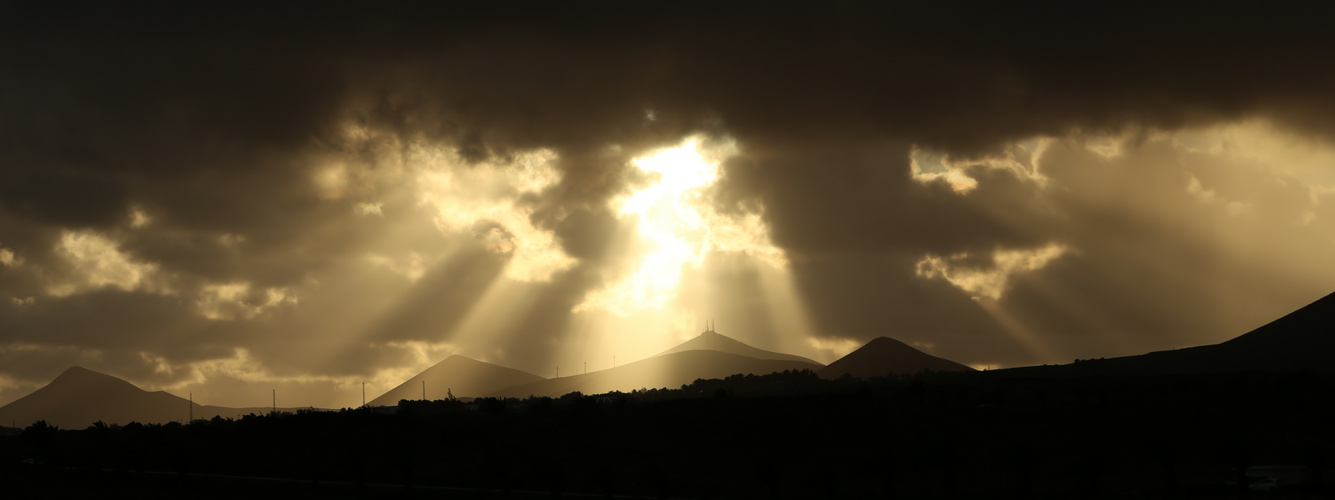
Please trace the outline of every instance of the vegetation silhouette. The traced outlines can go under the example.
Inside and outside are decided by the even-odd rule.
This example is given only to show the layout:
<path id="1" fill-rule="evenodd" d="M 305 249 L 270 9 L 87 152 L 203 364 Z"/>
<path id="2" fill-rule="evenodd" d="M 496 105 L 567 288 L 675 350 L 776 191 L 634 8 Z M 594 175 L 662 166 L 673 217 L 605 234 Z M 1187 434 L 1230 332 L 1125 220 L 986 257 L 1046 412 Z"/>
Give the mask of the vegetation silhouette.
<path id="1" fill-rule="evenodd" d="M 1168 496 L 1176 498 L 1244 498 L 1255 495 L 1248 467 L 1277 464 L 1307 469 L 1304 479 L 1267 495 L 1298 498 L 1332 493 L 1324 481 L 1335 444 L 1330 377 L 1300 371 L 1130 377 L 1025 377 L 987 372 L 930 372 L 882 377 L 825 379 L 809 369 L 764 375 L 743 375 L 696 381 L 678 388 L 561 397 L 404 400 L 395 407 L 253 414 L 190 424 L 96 424 L 80 430 L 61 430 L 39 421 L 13 437 L 0 438 L 0 479 L 20 492 L 99 493 L 112 489 L 150 495 L 189 488 L 193 495 L 256 494 L 258 485 L 271 483 L 285 496 L 353 497 L 379 493 L 431 496 L 446 488 L 452 497 L 609 496 L 712 498 L 935 498 L 1021 495 L 1033 498 Z"/>

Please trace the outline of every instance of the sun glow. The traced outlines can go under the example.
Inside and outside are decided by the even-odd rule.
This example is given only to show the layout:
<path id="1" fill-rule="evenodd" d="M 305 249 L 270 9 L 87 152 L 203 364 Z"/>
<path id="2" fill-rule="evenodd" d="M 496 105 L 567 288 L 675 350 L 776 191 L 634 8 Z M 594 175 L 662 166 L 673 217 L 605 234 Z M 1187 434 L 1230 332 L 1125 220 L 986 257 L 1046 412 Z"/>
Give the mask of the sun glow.
<path id="1" fill-rule="evenodd" d="M 642 309 L 660 308 L 675 295 L 683 266 L 700 264 L 711 247 L 715 215 L 702 201 L 705 191 L 718 179 L 718 164 L 736 151 L 732 143 L 702 151 L 700 138 L 689 138 L 679 146 L 632 160 L 631 164 L 643 172 L 658 177 L 651 185 L 615 202 L 619 204 L 618 213 L 620 217 L 637 217 L 636 231 L 640 237 L 639 245 L 643 252 L 634 271 L 609 287 L 591 294 L 575 310 L 601 308 L 625 316 Z"/>

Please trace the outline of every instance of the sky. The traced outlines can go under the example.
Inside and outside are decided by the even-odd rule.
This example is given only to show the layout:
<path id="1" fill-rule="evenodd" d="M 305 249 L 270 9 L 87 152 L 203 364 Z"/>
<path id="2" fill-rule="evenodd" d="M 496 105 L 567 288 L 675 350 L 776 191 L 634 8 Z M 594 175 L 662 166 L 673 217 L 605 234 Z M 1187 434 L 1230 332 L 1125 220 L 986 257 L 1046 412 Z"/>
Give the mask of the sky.
<path id="1" fill-rule="evenodd" d="M 1057 363 L 1222 342 L 1335 290 L 1335 35 L 1319 5 L 1259 2 L 1025 4 L 712 2 L 297 4 L 258 8 L 95 6 L 46 2 L 0 5 L 0 404 L 15 401 L 74 364 L 217 406 L 266 406 L 274 390 L 281 406 L 350 407 L 374 397 L 451 354 L 463 355 L 549 377 L 633 362 L 696 336 L 711 319 L 719 332 L 755 346 L 830 362 L 875 337 L 890 336 L 934 355 L 983 369 Z"/>

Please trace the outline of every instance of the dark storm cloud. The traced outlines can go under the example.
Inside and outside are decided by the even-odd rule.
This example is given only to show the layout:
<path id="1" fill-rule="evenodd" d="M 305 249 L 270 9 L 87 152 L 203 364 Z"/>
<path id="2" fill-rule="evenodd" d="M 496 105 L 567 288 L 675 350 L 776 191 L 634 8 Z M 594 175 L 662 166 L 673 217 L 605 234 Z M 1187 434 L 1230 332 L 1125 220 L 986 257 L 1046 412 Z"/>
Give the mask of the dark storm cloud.
<path id="1" fill-rule="evenodd" d="M 162 209 L 182 225 L 240 232 L 290 221 L 311 208 L 300 161 L 319 143 L 333 142 L 338 120 L 352 118 L 392 128 L 402 135 L 444 140 L 473 160 L 537 146 L 559 149 L 578 197 L 604 195 L 606 170 L 621 168 L 624 157 L 598 162 L 596 153 L 614 142 L 632 147 L 667 142 L 718 120 L 750 149 L 764 153 L 772 144 L 894 139 L 969 151 L 989 148 L 999 139 L 1060 132 L 1070 127 L 1114 128 L 1129 124 L 1168 126 L 1260 110 L 1328 110 L 1331 75 L 1313 65 L 1329 47 L 1320 17 L 1251 4 L 1169 8 L 1137 4 L 1025 12 L 999 6 L 987 8 L 853 4 L 814 12 L 800 5 L 739 3 L 720 6 L 687 6 L 663 12 L 611 5 L 601 8 L 542 5 L 400 8 L 383 6 L 371 12 L 281 9 L 257 17 L 236 12 L 24 12 L 37 6 L 11 8 L 4 105 L 8 186 L 32 185 L 32 194 L 5 193 L 8 209 L 66 225 L 107 225 L 133 201 Z M 656 121 L 646 124 L 644 110 L 655 109 Z M 81 203 L 57 203 L 61 192 Z"/>
<path id="2" fill-rule="evenodd" d="M 778 246 L 788 251 L 822 333 L 871 339 L 895 321 L 912 337 L 935 332 L 998 332 L 998 328 L 942 283 L 914 277 L 912 264 L 924 254 L 981 254 L 996 248 L 1030 248 L 1058 240 L 1086 252 L 1056 264 L 1083 291 L 1115 277 L 1094 267 L 1128 260 L 1134 249 L 1104 257 L 1100 249 L 1178 227 L 1154 227 L 1148 214 L 1119 212 L 1079 199 L 1043 199 L 1032 182 L 995 168 L 969 170 L 980 186 L 964 197 L 942 182 L 919 184 L 909 176 L 908 154 L 913 144 L 964 156 L 1000 152 L 1005 141 L 1037 136 L 1178 127 L 1257 114 L 1326 138 L 1335 130 L 1335 75 L 1325 63 L 1335 55 L 1328 15 L 1315 5 L 1211 2 L 1173 5 L 1127 2 L 1106 5 L 962 4 L 711 2 L 652 9 L 642 4 L 507 3 L 356 6 L 320 4 L 275 6 L 262 10 L 7 4 L 0 12 L 0 245 L 23 259 L 26 271 L 5 267 L 0 294 L 19 298 L 44 294 L 30 270 L 57 273 L 65 263 L 52 253 L 63 231 L 91 230 L 116 236 L 128 258 L 157 264 L 159 275 L 179 288 L 181 304 L 147 291 L 96 293 L 35 302 L 43 310 L 5 311 L 2 341 L 149 351 L 178 360 L 198 359 L 187 333 L 203 327 L 186 318 L 207 283 L 251 282 L 249 303 L 261 302 L 266 288 L 296 287 L 369 252 L 400 258 L 456 242 L 460 235 L 388 240 L 394 223 L 430 225 L 433 218 L 383 159 L 421 144 L 444 146 L 475 165 L 538 148 L 554 150 L 562 183 L 523 201 L 535 225 L 555 232 L 562 247 L 580 262 L 545 286 L 515 337 L 532 336 L 519 363 L 539 363 L 541 346 L 555 342 L 572 306 L 621 262 L 606 250 L 621 226 L 605 203 L 638 180 L 626 160 L 695 132 L 736 137 L 743 153 L 724 166 L 716 200 L 726 212 L 762 212 Z M 358 331 L 372 339 L 425 339 L 432 321 L 452 322 L 480 285 L 451 273 L 457 263 L 430 270 L 402 306 Z M 255 346 L 258 358 L 274 361 L 321 337 L 305 329 L 265 326 L 221 335 L 216 348 Z M 1167 328 L 1151 297 L 1091 300 L 1125 322 L 1118 330 Z M 350 185 L 331 195 L 310 182 L 314 170 L 335 160 L 346 164 Z M 1077 321 L 1030 305 L 1026 317 L 1050 330 L 1073 329 Z M 1183 186 L 1183 179 L 1153 168 L 1135 173 L 1146 186 Z M 325 290 L 308 300 L 341 318 L 335 299 L 358 294 Z M 356 203 L 383 203 L 384 217 L 348 217 Z M 1206 248 L 1166 248 L 1171 263 Z M 1114 192 L 1097 180 L 1071 196 Z M 349 139 L 349 126 L 374 130 L 374 140 Z M 130 230 L 132 209 L 152 219 L 146 227 Z M 1209 259 L 1186 271 L 1189 276 L 1209 275 Z M 1080 187 L 1078 171 L 1053 176 Z M 103 328 L 71 324 L 101 317 Z M 478 254 L 484 275 L 495 258 Z"/>
<path id="3" fill-rule="evenodd" d="M 1040 227 L 1044 217 L 1027 202 L 1017 203 L 993 199 L 1030 188 L 1005 171 L 980 169 L 976 172 L 984 181 L 966 201 L 945 182 L 920 183 L 911 178 L 908 146 L 850 143 L 831 146 L 802 144 L 789 148 L 773 148 L 763 156 L 743 154 L 724 165 L 720 189 L 722 206 L 743 211 L 749 197 L 761 202 L 775 242 L 799 259 L 830 253 L 856 252 L 935 253 L 980 250 L 976 245 L 1018 247 L 1039 245 L 1045 241 Z M 995 210 L 998 205 L 1011 209 L 1011 216 L 1026 221 L 1027 227 L 1003 223 Z"/>
<path id="4" fill-rule="evenodd" d="M 237 342 L 247 338 L 240 325 L 228 322 L 211 322 L 200 317 L 171 297 L 111 290 L 102 290 L 60 298 L 43 298 L 23 307 L 0 307 L 0 324 L 4 324 L 6 345 L 5 357 L 44 360 L 50 363 L 8 362 L 4 364 L 8 373 L 48 379 L 74 364 L 97 370 L 109 370 L 144 381 L 159 379 L 164 375 L 155 373 L 155 365 L 143 355 L 168 356 L 175 363 L 186 363 L 228 356 Z"/>

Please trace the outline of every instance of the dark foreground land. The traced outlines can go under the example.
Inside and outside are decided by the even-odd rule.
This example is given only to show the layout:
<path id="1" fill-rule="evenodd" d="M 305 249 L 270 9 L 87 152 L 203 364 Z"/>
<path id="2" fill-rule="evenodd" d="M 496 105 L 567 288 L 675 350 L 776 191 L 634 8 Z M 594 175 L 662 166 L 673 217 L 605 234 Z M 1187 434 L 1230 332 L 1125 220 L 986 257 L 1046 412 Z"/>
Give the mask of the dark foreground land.
<path id="1" fill-rule="evenodd" d="M 394 414 L 365 409 L 256 416 L 192 424 L 96 426 L 81 430 L 59 430 L 39 424 L 0 440 L 0 478 L 5 498 L 89 497 L 121 492 L 147 498 L 285 497 L 290 498 L 582 498 L 587 497 L 788 498 L 1327 498 L 1335 448 L 1335 385 L 1327 375 L 1259 373 L 1199 376 L 1044 378 L 994 372 L 830 381 L 802 372 L 701 381 L 678 390 L 592 396 L 569 395 L 556 399 L 402 402 Z M 1300 483 L 1261 493 L 1246 486 L 1248 466 L 1284 465 L 1304 471 Z"/>

